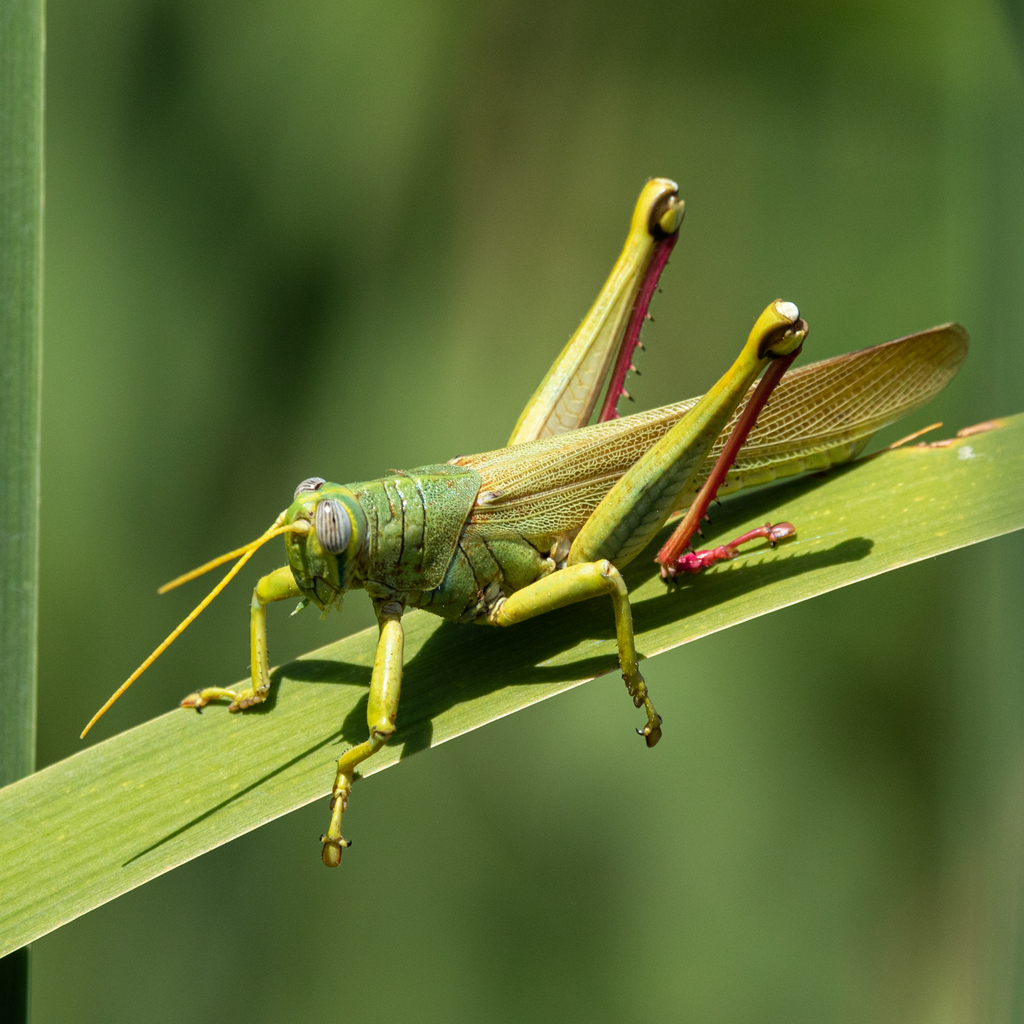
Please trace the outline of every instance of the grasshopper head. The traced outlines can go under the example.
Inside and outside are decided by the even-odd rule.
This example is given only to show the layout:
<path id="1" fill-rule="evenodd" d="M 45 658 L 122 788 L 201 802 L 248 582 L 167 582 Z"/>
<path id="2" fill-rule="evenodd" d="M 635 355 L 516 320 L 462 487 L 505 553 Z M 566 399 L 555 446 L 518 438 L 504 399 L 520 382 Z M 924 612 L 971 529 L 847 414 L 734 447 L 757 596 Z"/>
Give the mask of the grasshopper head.
<path id="1" fill-rule="evenodd" d="M 285 514 L 285 525 L 306 521 L 310 527 L 306 532 L 286 533 L 286 546 L 292 574 L 303 594 L 323 611 L 333 606 L 339 608 L 345 591 L 351 585 L 360 551 L 367 533 L 365 515 L 353 492 L 346 488 L 314 477 L 300 483 L 295 492 L 295 499 Z"/>

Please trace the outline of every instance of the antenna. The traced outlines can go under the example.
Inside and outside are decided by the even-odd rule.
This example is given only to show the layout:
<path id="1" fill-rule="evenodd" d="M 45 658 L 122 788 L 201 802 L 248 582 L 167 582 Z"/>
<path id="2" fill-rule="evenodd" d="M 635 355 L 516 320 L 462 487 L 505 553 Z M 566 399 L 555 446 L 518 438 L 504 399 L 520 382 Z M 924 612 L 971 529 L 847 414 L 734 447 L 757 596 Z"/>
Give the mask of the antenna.
<path id="1" fill-rule="evenodd" d="M 171 633 L 114 693 L 91 719 L 81 734 L 83 739 L 92 727 L 121 696 L 220 593 L 261 546 L 275 537 L 287 533 L 309 533 L 310 523 L 301 521 L 288 525 L 281 525 L 286 513 L 282 512 L 268 530 L 258 538 L 245 546 L 211 561 L 162 587 L 159 592 L 163 593 L 241 554 L 240 558 L 226 575 L 200 603 Z"/>

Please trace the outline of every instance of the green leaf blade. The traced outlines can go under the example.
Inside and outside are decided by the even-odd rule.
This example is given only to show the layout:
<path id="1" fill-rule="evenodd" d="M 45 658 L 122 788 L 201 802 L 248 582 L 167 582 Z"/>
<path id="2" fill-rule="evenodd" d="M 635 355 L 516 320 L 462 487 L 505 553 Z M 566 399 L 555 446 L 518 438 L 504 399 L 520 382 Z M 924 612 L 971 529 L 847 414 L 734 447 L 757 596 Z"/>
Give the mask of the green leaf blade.
<path id="1" fill-rule="evenodd" d="M 212 707 L 201 715 L 177 710 L 120 734 L 0 791 L 0 888 L 5 910 L 0 927 L 0 951 L 14 948 L 197 856 L 325 794 L 333 781 L 334 762 L 346 745 L 365 739 L 365 704 L 377 633 L 367 629 L 280 668 L 273 705 L 237 716 Z M 958 440 L 947 448 L 900 448 L 825 476 L 804 477 L 732 500 L 715 516 L 715 537 L 725 539 L 771 518 L 794 521 L 799 535 L 775 550 L 756 551 L 669 589 L 646 554 L 627 568 L 639 650 L 646 658 L 713 632 L 886 571 L 1024 527 L 1024 415 L 1002 421 L 999 429 Z M 451 625 L 419 611 L 406 616 L 406 676 L 396 739 L 364 766 L 368 776 L 408 756 L 617 668 L 611 608 L 592 600 L 506 630 Z M 315 837 L 310 836 L 310 857 L 317 856 Z M 622 728 L 630 727 L 627 704 Z"/>

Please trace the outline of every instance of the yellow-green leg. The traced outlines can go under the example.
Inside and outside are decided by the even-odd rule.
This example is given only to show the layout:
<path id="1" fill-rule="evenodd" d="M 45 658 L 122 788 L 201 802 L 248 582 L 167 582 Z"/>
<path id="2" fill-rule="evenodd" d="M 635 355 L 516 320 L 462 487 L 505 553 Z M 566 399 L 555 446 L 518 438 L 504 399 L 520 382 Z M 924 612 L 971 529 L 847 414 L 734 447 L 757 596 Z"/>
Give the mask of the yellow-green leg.
<path id="1" fill-rule="evenodd" d="M 607 593 L 612 598 L 615 621 L 619 659 L 624 681 L 635 706 L 646 710 L 648 720 L 646 726 L 636 731 L 644 737 L 648 746 L 653 747 L 661 737 L 661 718 L 652 704 L 647 686 L 640 672 L 635 646 L 628 591 L 620 573 L 608 560 L 601 560 L 573 565 L 554 573 L 514 593 L 495 608 L 489 616 L 489 623 L 500 626 L 508 626 L 567 605 Z"/>
<path id="2" fill-rule="evenodd" d="M 273 602 L 298 597 L 301 593 L 289 567 L 285 566 L 260 579 L 253 592 L 250 615 L 251 688 L 240 693 L 226 688 L 210 687 L 189 695 L 181 703 L 183 707 L 201 708 L 212 700 L 226 699 L 231 701 L 228 711 L 236 712 L 263 702 L 269 694 L 271 679 L 268 660 L 266 628 L 266 604 Z"/>
<path id="3" fill-rule="evenodd" d="M 341 836 L 341 821 L 352 787 L 355 770 L 359 764 L 379 750 L 394 734 L 401 686 L 404 646 L 404 634 L 401 618 L 404 609 L 398 602 L 388 602 L 378 607 L 380 633 L 370 685 L 367 713 L 369 738 L 346 752 L 337 762 L 337 772 L 331 799 L 331 819 L 328 832 L 321 837 L 323 863 L 330 868 L 340 865 L 343 850 L 351 844 Z"/>

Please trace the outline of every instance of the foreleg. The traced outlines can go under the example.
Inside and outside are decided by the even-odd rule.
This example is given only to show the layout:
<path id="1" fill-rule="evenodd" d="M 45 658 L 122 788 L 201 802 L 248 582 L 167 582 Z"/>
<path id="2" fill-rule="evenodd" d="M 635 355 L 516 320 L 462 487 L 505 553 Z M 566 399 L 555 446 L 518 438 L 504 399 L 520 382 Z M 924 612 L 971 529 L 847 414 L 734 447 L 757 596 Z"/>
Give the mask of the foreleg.
<path id="1" fill-rule="evenodd" d="M 267 648 L 266 619 L 266 604 L 301 596 L 301 592 L 288 566 L 284 566 L 259 580 L 254 590 L 251 603 L 250 620 L 251 688 L 240 693 L 230 689 L 215 687 L 207 688 L 189 695 L 181 701 L 182 706 L 200 709 L 212 700 L 226 699 L 231 701 L 228 711 L 236 712 L 263 702 L 267 698 L 271 685 Z"/>

